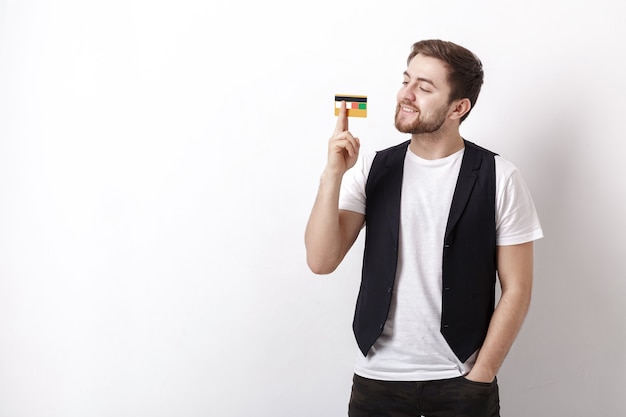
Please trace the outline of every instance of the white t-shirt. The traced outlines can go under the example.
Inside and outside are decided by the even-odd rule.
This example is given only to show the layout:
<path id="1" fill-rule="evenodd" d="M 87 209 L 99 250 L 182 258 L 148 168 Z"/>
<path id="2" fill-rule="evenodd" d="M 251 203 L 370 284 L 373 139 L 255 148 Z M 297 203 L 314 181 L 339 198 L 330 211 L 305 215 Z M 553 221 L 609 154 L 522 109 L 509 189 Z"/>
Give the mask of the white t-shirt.
<path id="1" fill-rule="evenodd" d="M 383 332 L 365 357 L 358 350 L 354 373 L 367 378 L 382 380 L 432 380 L 456 377 L 468 373 L 475 362 L 477 352 L 463 364 L 457 359 L 440 332 L 442 288 L 442 266 L 443 238 L 464 151 L 463 149 L 447 157 L 435 160 L 422 159 L 408 149 L 405 157 L 401 199 L 398 265 L 391 306 Z M 531 196 L 518 170 L 509 162 L 496 155 L 496 245 L 515 245 L 539 239 L 543 234 Z M 365 185 L 375 154 L 359 158 L 358 164 L 345 174 L 340 195 L 339 208 L 365 214 Z"/>

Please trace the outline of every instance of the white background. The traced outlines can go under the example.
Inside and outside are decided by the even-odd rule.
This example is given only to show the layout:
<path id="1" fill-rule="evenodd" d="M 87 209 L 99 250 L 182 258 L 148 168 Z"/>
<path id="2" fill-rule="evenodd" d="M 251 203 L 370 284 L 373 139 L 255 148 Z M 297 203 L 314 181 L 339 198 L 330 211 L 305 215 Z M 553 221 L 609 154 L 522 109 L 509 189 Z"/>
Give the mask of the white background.
<path id="1" fill-rule="evenodd" d="M 502 413 L 507 416 L 616 416 L 625 414 L 626 366 L 625 194 L 624 137 L 626 37 L 620 3 L 608 0 L 499 2 L 465 1 L 232 1 L 178 0 L 48 1 L 0 0 L 0 417 L 201 416 L 231 417 L 346 416 L 355 347 L 350 328 L 360 273 L 362 237 L 334 275 L 315 277 L 305 265 L 303 233 L 325 161 L 326 143 L 334 127 L 333 98 L 335 93 L 368 95 L 368 118 L 350 120 L 351 131 L 362 139 L 364 153 L 405 140 L 392 126 L 395 99 L 411 43 L 424 38 L 445 38 L 468 47 L 482 58 L 487 78 L 476 107 L 462 127 L 462 135 L 516 163 L 532 190 L 546 236 L 536 244 L 535 290 L 532 306 L 523 330 L 500 373 Z"/>

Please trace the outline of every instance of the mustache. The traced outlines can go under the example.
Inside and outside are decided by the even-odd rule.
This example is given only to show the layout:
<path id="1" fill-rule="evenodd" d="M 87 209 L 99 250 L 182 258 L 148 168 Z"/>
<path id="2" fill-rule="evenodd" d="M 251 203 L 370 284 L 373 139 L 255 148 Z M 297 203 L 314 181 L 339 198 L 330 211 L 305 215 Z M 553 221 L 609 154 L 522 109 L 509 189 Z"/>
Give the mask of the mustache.
<path id="1" fill-rule="evenodd" d="M 398 103 L 398 107 L 405 106 L 403 107 L 408 107 L 414 109 L 418 109 L 418 107 L 414 106 L 411 101 L 405 100 L 403 100 Z"/>

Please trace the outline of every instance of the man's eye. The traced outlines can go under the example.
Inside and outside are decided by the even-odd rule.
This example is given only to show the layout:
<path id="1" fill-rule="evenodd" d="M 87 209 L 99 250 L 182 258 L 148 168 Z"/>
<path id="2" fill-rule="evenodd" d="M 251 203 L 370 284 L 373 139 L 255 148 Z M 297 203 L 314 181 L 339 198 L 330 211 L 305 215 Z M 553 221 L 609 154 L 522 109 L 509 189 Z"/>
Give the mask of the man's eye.
<path id="1" fill-rule="evenodd" d="M 431 91 L 426 89 L 422 87 L 419 87 L 420 90 L 425 92 L 430 93 Z"/>
<path id="2" fill-rule="evenodd" d="M 407 85 L 408 83 L 408 81 L 404 81 L 403 80 L 402 85 Z"/>

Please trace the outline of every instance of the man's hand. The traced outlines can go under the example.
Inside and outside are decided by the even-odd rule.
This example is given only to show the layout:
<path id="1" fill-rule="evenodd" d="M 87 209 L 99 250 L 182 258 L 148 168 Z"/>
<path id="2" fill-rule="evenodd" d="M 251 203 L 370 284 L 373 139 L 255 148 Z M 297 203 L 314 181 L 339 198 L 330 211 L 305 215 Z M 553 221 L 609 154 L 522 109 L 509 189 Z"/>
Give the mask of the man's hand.
<path id="1" fill-rule="evenodd" d="M 495 375 L 491 373 L 484 371 L 480 372 L 482 371 L 476 369 L 472 369 L 465 377 L 467 379 L 474 382 L 489 383 L 493 382 L 495 378 Z"/>
<path id="2" fill-rule="evenodd" d="M 341 176 L 356 163 L 359 154 L 360 142 L 358 138 L 352 136 L 348 129 L 348 120 L 345 100 L 342 101 L 335 130 L 333 135 L 329 141 L 328 152 L 328 160 L 326 170 L 330 173 Z"/>

